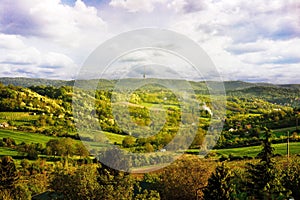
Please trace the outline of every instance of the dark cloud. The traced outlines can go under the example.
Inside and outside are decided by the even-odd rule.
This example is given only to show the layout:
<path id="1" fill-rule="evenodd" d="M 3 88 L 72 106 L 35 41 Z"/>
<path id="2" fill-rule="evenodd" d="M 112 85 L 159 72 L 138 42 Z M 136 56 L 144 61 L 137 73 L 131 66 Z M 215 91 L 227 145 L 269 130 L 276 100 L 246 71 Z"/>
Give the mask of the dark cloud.
<path id="1" fill-rule="evenodd" d="M 62 66 L 52 65 L 54 66 L 48 65 L 47 66 L 41 65 L 43 66 L 39 66 L 39 68 L 46 69 L 60 69 L 64 67 Z"/>
<path id="2" fill-rule="evenodd" d="M 32 65 L 32 63 L 26 62 L 20 62 L 6 61 L 2 61 L 4 62 L 0 62 L 0 64 L 4 64 L 15 65 Z"/>
<path id="3" fill-rule="evenodd" d="M 295 64 L 300 63 L 300 58 L 298 57 L 284 57 L 286 58 L 279 59 L 270 63 L 274 64 Z"/>
<path id="4" fill-rule="evenodd" d="M 171 69 L 171 68 L 159 65 L 146 65 L 144 66 L 140 66 L 132 68 L 127 75 L 127 77 L 133 78 L 136 77 L 143 77 L 144 73 L 148 78 L 163 78 L 168 77 L 173 78 L 177 78 L 179 77 L 178 73 Z"/>
<path id="5" fill-rule="evenodd" d="M 191 13 L 200 11 L 205 9 L 206 7 L 203 1 L 201 0 L 186 0 L 186 2 L 183 7 L 183 12 L 186 13 Z"/>
<path id="6" fill-rule="evenodd" d="M 13 71 L 15 73 L 27 74 L 31 74 L 32 72 L 32 71 L 27 69 L 21 68 L 18 69 Z"/>
<path id="7" fill-rule="evenodd" d="M 141 58 L 135 58 L 131 57 L 133 58 L 127 57 L 129 58 L 124 57 L 126 58 L 121 58 L 120 61 L 124 63 L 128 63 L 139 62 L 145 61 L 145 59 Z"/>
<path id="8" fill-rule="evenodd" d="M 281 27 L 281 28 L 270 35 L 274 40 L 282 40 L 289 39 L 297 37 L 299 37 L 300 33 L 300 31 L 293 28 L 294 27 L 287 26 L 285 27 Z"/>
<path id="9" fill-rule="evenodd" d="M 225 49 L 227 51 L 235 55 L 239 55 L 248 53 L 252 53 L 264 51 L 267 49 L 265 48 L 263 48 L 259 46 L 247 46 L 246 44 L 242 46 L 234 45 L 233 45 Z"/>

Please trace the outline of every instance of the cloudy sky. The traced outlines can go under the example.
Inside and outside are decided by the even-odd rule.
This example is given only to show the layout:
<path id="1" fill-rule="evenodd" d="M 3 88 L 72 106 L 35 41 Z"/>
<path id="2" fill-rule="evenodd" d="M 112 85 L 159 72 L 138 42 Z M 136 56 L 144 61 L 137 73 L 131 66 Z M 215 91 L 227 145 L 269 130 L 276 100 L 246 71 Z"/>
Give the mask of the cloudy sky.
<path id="1" fill-rule="evenodd" d="M 240 0 L 12 0 L 0 0 L 0 77 L 24 77 L 62 79 L 71 79 L 75 78 L 81 66 L 95 48 L 108 39 L 124 32 L 140 28 L 155 27 L 172 30 L 185 35 L 195 41 L 204 49 L 215 64 L 224 80 L 241 80 L 253 82 L 290 83 L 300 83 L 300 0 L 254 0 L 250 1 Z"/>

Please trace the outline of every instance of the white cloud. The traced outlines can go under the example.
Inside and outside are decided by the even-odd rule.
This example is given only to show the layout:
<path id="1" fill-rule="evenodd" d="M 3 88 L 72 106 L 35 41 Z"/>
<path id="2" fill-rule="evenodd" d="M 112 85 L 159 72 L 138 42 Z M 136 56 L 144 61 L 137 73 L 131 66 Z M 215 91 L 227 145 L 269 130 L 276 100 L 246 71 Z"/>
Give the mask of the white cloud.
<path id="1" fill-rule="evenodd" d="M 0 74 L 7 76 L 21 76 L 32 77 L 55 78 L 71 78 L 74 74 L 74 70 L 78 69 L 78 65 L 74 63 L 72 59 L 67 56 L 66 55 L 54 52 L 48 52 L 44 53 L 40 51 L 34 46 L 28 46 L 22 41 L 22 37 L 14 35 L 6 35 L 0 34 L 1 42 L 0 47 Z"/>
<path id="2" fill-rule="evenodd" d="M 206 9 L 207 6 L 205 1 L 193 0 L 173 0 L 167 4 L 167 6 L 168 8 L 173 10 L 177 13 L 181 13 L 181 14 L 197 12 L 202 10 Z"/>
<path id="3" fill-rule="evenodd" d="M 300 64 L 299 39 L 300 33 L 299 24 L 299 13 L 289 7 L 289 3 L 278 0 L 273 1 L 265 0 L 266 1 L 256 0 L 247 2 L 238 0 L 228 1 L 219 1 L 207 0 L 201 3 L 204 5 L 198 12 L 185 13 L 179 10 L 179 14 L 170 25 L 171 29 L 186 35 L 199 43 L 212 59 L 220 71 L 224 79 L 228 80 L 237 79 L 252 81 L 268 81 L 279 82 L 293 80 L 286 78 L 292 76 L 287 71 L 293 66 Z M 185 5 L 185 0 L 177 0 L 177 8 L 181 8 Z M 299 70 L 292 70 L 297 73 Z M 287 8 L 291 9 L 288 12 Z"/>
<path id="4" fill-rule="evenodd" d="M 15 35 L 11 35 L 1 34 L 0 32 L 0 49 L 11 49 L 24 48 L 25 46 L 25 45 L 22 41 L 20 36 Z"/>
<path id="5" fill-rule="evenodd" d="M 110 5 L 114 7 L 121 8 L 128 10 L 130 12 L 152 12 L 154 9 L 156 4 L 162 4 L 167 2 L 169 0 L 111 0 Z"/>
<path id="6" fill-rule="evenodd" d="M 274 64 L 274 65 L 279 63 L 284 64 L 299 63 L 300 61 L 300 49 L 298 48 L 300 45 L 300 38 L 293 38 L 295 39 L 287 40 L 276 41 L 270 40 L 260 40 L 256 42 L 248 44 L 240 45 L 241 49 L 237 51 L 242 52 L 244 53 L 240 55 L 236 55 L 237 57 L 246 63 L 255 64 L 259 65 L 262 64 Z M 260 50 L 256 51 L 258 50 L 251 52 L 246 52 L 248 51 L 243 49 L 246 47 L 255 48 L 255 47 Z"/>
<path id="7" fill-rule="evenodd" d="M 37 77 L 46 76 L 47 72 L 49 77 L 62 78 L 71 78 L 77 73 L 78 67 L 93 49 L 102 41 L 108 37 L 106 23 L 98 16 L 98 12 L 96 8 L 87 6 L 81 0 L 77 0 L 74 6 L 64 5 L 58 0 L 17 0 L 12 3 L 8 0 L 4 0 L 0 5 L 0 10 L 5 10 L 0 15 L 0 51 L 4 53 L 0 54 L 2 72 L 6 75 L 13 74 L 30 74 L 29 68 Z M 33 70 L 34 66 L 37 69 Z"/>
<path id="8" fill-rule="evenodd" d="M 15 0 L 13 4 L 8 0 L 2 0 L 0 4 L 0 47 L 1 71 L 22 73 L 29 75 L 28 69 L 33 70 L 36 76 L 50 74 L 59 77 L 73 76 L 78 68 L 93 49 L 108 38 L 121 32 L 150 26 L 174 30 L 187 36 L 199 43 L 212 59 L 221 72 L 224 79 L 239 79 L 253 81 L 272 81 L 278 82 L 295 81 L 299 71 L 296 66 L 300 64 L 300 54 L 298 46 L 300 45 L 300 1 L 292 0 L 285 1 L 279 0 L 255 0 L 251 1 L 233 0 L 139 0 L 112 0 L 105 5 L 101 4 L 98 9 L 87 5 L 83 0 L 77 0 L 73 6 L 63 4 L 58 0 Z M 74 70 L 70 71 L 70 65 Z M 295 73 L 289 73 L 290 69 Z"/>

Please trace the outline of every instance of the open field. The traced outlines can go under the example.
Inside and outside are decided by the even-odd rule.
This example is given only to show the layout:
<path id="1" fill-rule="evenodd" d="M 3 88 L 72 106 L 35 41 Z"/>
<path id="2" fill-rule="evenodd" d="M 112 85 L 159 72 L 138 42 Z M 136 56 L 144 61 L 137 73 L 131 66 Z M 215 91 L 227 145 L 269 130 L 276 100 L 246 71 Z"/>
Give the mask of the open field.
<path id="1" fill-rule="evenodd" d="M 261 151 L 262 147 L 263 146 L 253 146 L 249 147 L 242 147 L 238 148 L 222 149 L 212 150 L 209 152 L 214 153 L 215 153 L 219 155 L 224 155 L 229 156 L 230 154 L 234 156 L 241 156 L 239 157 L 247 156 L 254 157 Z M 287 154 L 287 144 L 285 143 L 281 143 L 283 144 L 274 144 L 272 145 L 275 149 L 274 153 L 276 154 L 285 155 Z M 294 143 L 290 143 L 290 154 L 293 155 L 300 154 L 300 143 L 298 142 L 292 142 Z M 192 149 L 185 151 L 188 153 L 195 154 L 199 153 L 199 150 L 197 149 Z"/>
<path id="2" fill-rule="evenodd" d="M 112 133 L 106 132 L 104 132 L 106 136 L 109 140 L 110 143 L 114 143 L 116 142 L 118 144 L 122 144 L 123 139 L 127 136 Z"/>
<path id="3" fill-rule="evenodd" d="M 45 145 L 49 140 L 54 139 L 59 139 L 58 137 L 48 136 L 43 135 L 41 134 L 24 132 L 0 129 L 0 139 L 5 138 L 9 138 L 7 137 L 14 139 L 17 144 L 24 142 L 28 144 L 33 143 L 39 143 Z M 104 132 L 106 137 L 107 137 L 109 143 L 114 144 L 114 143 L 121 144 L 125 136 L 106 132 Z M 91 149 L 96 149 L 98 150 L 107 145 L 103 142 L 99 141 L 92 142 L 94 141 L 89 141 L 84 144 L 90 145 Z M 2 147 L 0 149 L 0 156 L 4 155 L 15 156 L 16 156 L 18 152 L 10 148 L 6 148 Z M 100 132 L 96 132 L 94 133 L 100 135 Z"/>
<path id="4" fill-rule="evenodd" d="M 39 118 L 39 115 L 32 115 L 28 112 L 0 112 L 0 123 L 3 122 L 13 121 L 18 125 L 20 125 L 26 123 L 31 123 L 35 121 Z"/>
<path id="5" fill-rule="evenodd" d="M 0 156 L 13 156 L 11 157 L 16 156 L 18 155 L 18 152 L 10 148 L 4 147 L 0 147 Z"/>
<path id="6" fill-rule="evenodd" d="M 31 143 L 40 143 L 44 145 L 51 139 L 57 139 L 57 137 L 47 136 L 41 134 L 33 133 L 22 132 L 18 131 L 6 130 L 0 130 L 0 138 L 9 138 L 7 137 L 14 139 L 17 144 L 19 144 L 23 142 L 30 144 Z"/>
<path id="7" fill-rule="evenodd" d="M 294 127 L 290 127 L 278 129 L 274 129 L 273 132 L 276 137 L 285 136 L 287 136 L 287 132 L 289 131 L 291 136 L 293 132 L 297 130 L 295 125 Z"/>
<path id="8" fill-rule="evenodd" d="M 109 143 L 114 144 L 122 144 L 123 139 L 127 136 L 123 135 L 108 132 L 104 131 L 99 131 L 91 130 L 93 131 L 81 132 L 80 131 L 80 136 L 84 138 L 85 137 L 90 138 L 96 141 L 98 141 L 98 143 L 103 143 L 108 140 Z"/>
<path id="9" fill-rule="evenodd" d="M 254 157 L 261 151 L 262 147 L 260 146 L 255 146 L 251 147 L 244 147 L 240 148 L 224 149 L 212 150 L 212 152 L 215 152 L 220 154 L 227 155 L 231 154 L 235 156 L 249 156 Z M 287 154 L 287 144 L 285 143 L 281 143 L 283 144 L 274 144 L 272 145 L 275 149 L 274 153 L 277 154 L 283 155 Z M 290 154 L 300 154 L 300 143 L 296 142 L 294 143 L 290 143 Z"/>

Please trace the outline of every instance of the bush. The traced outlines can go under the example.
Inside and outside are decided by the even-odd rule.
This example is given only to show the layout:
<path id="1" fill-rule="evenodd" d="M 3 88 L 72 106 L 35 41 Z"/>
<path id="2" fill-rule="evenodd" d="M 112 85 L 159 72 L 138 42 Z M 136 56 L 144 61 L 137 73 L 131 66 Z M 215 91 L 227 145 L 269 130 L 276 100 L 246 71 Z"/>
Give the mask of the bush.
<path id="1" fill-rule="evenodd" d="M 38 158 L 38 154 L 39 156 L 38 152 L 34 149 L 30 149 L 27 155 L 27 158 L 30 160 L 37 160 Z"/>
<path id="2" fill-rule="evenodd" d="M 198 194 L 200 188 L 202 188 L 207 185 L 207 181 L 213 169 L 214 171 L 214 162 L 202 160 L 197 158 L 186 157 L 188 158 L 178 160 L 169 166 L 164 169 L 161 175 L 161 180 L 159 188 L 160 193 L 162 199 L 196 199 L 202 196 L 201 194 Z"/>
<path id="3" fill-rule="evenodd" d="M 221 162 L 229 160 L 229 157 L 227 155 L 222 155 L 219 159 L 220 163 Z"/>
<path id="4" fill-rule="evenodd" d="M 123 139 L 122 144 L 122 146 L 126 148 L 129 148 L 134 146 L 135 144 L 135 138 L 131 136 L 127 136 Z"/>

